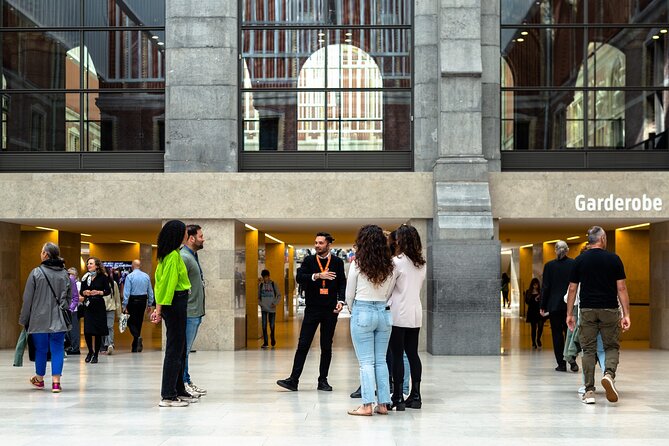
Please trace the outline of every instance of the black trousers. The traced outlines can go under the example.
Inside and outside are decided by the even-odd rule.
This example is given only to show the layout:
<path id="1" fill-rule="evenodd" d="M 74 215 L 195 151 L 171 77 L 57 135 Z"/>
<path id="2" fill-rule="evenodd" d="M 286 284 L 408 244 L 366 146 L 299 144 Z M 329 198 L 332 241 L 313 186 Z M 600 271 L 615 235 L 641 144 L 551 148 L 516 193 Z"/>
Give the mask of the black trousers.
<path id="1" fill-rule="evenodd" d="M 147 306 L 148 296 L 135 296 L 131 295 L 128 300 L 127 309 L 129 315 L 128 324 L 128 329 L 133 337 L 132 348 L 133 352 L 137 352 L 138 340 L 141 336 L 141 332 L 144 315 Z"/>
<path id="2" fill-rule="evenodd" d="M 393 359 L 393 390 L 392 401 L 398 402 L 403 400 L 404 365 L 403 356 L 405 351 L 409 362 L 412 384 L 420 383 L 422 376 L 422 365 L 418 353 L 418 344 L 420 328 L 410 328 L 393 326 L 390 339 L 390 343 Z"/>
<path id="3" fill-rule="evenodd" d="M 568 328 L 566 322 L 566 311 L 559 311 L 551 311 L 549 314 L 555 358 L 558 366 L 566 366 L 566 362 L 563 354 L 566 334 Z"/>
<path id="4" fill-rule="evenodd" d="M 541 338 L 543 333 L 544 325 L 544 320 L 542 317 L 539 321 L 531 322 L 531 338 L 533 346 L 538 346 L 541 342 Z"/>
<path id="5" fill-rule="evenodd" d="M 309 350 L 317 329 L 320 323 L 320 342 L 321 352 L 319 374 L 318 380 L 327 379 L 332 356 L 332 347 L 333 339 L 338 317 L 338 314 L 333 312 L 333 308 L 314 306 L 306 306 L 304 317 L 302 324 L 297 349 L 294 360 L 293 367 L 290 377 L 296 380 L 301 376 L 303 369 Z"/>
<path id="6" fill-rule="evenodd" d="M 186 325 L 188 294 L 186 290 L 185 292 L 175 292 L 172 303 L 172 305 L 166 305 L 162 306 L 161 312 L 166 328 L 166 340 L 165 355 L 163 365 L 161 395 L 162 399 L 172 399 L 180 395 L 186 395 L 183 379 L 185 361 L 186 331 Z"/>

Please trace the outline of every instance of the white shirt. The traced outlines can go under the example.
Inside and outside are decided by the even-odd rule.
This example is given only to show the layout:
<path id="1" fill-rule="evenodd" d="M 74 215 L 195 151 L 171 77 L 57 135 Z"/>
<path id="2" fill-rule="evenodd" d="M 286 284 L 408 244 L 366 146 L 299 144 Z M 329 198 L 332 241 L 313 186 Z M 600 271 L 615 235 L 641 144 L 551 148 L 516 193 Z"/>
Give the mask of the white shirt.
<path id="1" fill-rule="evenodd" d="M 357 262 L 353 262 L 350 267 L 347 279 L 346 294 L 346 302 L 351 310 L 354 300 L 367 301 L 373 301 L 386 302 L 395 283 L 395 273 L 391 274 L 382 284 L 378 285 L 372 283 L 365 274 L 361 273 L 359 268 Z"/>
<path id="2" fill-rule="evenodd" d="M 420 292 L 426 277 L 426 265 L 417 268 L 407 256 L 400 255 L 393 258 L 395 266 L 396 280 L 389 302 L 390 307 L 393 320 L 393 326 L 409 328 L 417 328 L 422 326 L 422 307 L 420 299 Z"/>

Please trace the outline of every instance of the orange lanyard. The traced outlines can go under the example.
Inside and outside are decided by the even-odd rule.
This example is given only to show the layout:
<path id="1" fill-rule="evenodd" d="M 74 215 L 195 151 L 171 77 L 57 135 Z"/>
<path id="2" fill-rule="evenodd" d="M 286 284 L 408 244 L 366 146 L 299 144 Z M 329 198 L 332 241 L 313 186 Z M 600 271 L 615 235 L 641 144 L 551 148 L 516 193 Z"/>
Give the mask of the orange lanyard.
<path id="1" fill-rule="evenodd" d="M 317 262 L 321 272 L 324 272 L 328 270 L 331 259 L 331 255 L 332 254 L 328 255 L 328 260 L 324 268 L 321 263 L 320 259 L 317 254 L 316 256 Z M 326 288 L 326 282 L 324 278 L 322 281 L 322 288 Z"/>

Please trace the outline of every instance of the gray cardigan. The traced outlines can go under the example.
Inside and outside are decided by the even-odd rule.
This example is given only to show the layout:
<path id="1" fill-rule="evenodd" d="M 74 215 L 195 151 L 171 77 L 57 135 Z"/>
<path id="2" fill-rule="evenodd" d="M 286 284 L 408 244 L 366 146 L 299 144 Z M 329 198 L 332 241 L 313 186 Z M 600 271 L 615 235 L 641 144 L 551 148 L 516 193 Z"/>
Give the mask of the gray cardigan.
<path id="1" fill-rule="evenodd" d="M 60 267 L 43 265 L 32 270 L 28 277 L 23 297 L 23 303 L 18 323 L 26 327 L 27 333 L 51 333 L 64 332 L 68 330 L 67 326 L 61 315 L 61 308 L 68 309 L 71 302 L 71 283 L 68 275 L 64 268 Z M 44 275 L 47 274 L 52 286 L 60 301 L 60 309 Z"/>

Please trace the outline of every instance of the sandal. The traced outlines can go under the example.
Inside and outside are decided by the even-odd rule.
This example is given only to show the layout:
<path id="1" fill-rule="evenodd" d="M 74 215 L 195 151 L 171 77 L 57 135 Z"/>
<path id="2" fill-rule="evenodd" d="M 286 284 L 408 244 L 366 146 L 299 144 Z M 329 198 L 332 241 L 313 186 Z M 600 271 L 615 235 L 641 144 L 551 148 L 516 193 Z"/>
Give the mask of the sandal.
<path id="1" fill-rule="evenodd" d="M 372 416 L 372 412 L 370 411 L 369 413 L 362 411 L 364 410 L 364 406 L 360 406 L 354 410 L 350 410 L 347 412 L 349 415 L 358 416 Z"/>
<path id="2" fill-rule="evenodd" d="M 374 409 L 374 413 L 381 415 L 388 415 L 388 409 L 386 404 L 378 404 Z"/>
<path id="3" fill-rule="evenodd" d="M 38 376 L 34 376 L 30 378 L 30 383 L 37 388 L 42 389 L 44 388 L 44 383 L 43 379 L 41 382 L 37 377 Z"/>

